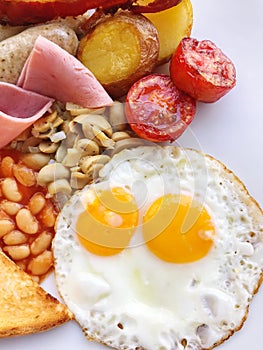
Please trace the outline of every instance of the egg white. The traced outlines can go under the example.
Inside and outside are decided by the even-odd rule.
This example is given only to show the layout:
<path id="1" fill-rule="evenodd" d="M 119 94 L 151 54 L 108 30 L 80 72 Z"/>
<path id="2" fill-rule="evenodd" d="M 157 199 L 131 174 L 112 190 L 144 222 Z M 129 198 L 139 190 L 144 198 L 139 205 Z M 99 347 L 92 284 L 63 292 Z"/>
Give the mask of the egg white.
<path id="1" fill-rule="evenodd" d="M 154 147 L 140 147 L 120 152 L 102 169 L 98 183 L 90 186 L 102 188 L 119 186 L 131 189 L 135 196 L 140 212 L 140 220 L 148 207 L 156 199 L 166 193 L 187 193 L 204 205 L 211 214 L 216 228 L 216 234 L 213 247 L 203 259 L 188 264 L 176 264 L 164 262 L 151 253 L 143 241 L 140 222 L 128 248 L 115 256 L 102 257 L 89 253 L 79 242 L 74 230 L 78 215 L 84 210 L 87 187 L 74 196 L 64 207 L 57 221 L 56 234 L 53 244 L 56 282 L 59 292 L 85 333 L 87 337 L 118 349 L 177 350 L 196 350 L 210 348 L 220 343 L 241 327 L 247 315 L 248 306 L 261 281 L 263 261 L 263 222 L 262 211 L 254 200 L 250 197 L 242 183 L 218 161 L 197 151 L 173 147 Z"/>

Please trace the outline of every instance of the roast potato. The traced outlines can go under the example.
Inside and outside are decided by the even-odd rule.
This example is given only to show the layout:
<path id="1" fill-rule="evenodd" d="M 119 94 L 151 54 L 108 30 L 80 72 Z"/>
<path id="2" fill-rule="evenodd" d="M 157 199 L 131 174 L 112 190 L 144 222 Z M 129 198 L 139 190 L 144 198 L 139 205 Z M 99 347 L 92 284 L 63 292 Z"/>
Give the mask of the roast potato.
<path id="1" fill-rule="evenodd" d="M 182 2 L 176 6 L 175 6 L 163 11 L 155 13 L 146 13 L 144 14 L 155 26 L 157 28 L 160 42 L 160 48 L 158 60 L 158 64 L 162 64 L 168 61 L 179 44 L 182 38 L 190 36 L 192 28 L 193 22 L 193 10 L 192 5 L 190 0 L 182 0 Z"/>
<path id="2" fill-rule="evenodd" d="M 140 78 L 147 74 L 151 73 L 157 62 L 159 51 L 159 41 L 157 29 L 147 18 L 139 14 L 134 14 L 127 10 L 120 10 L 113 14 L 105 14 L 99 11 L 97 12 L 88 20 L 89 26 L 86 26 L 87 32 L 80 42 L 77 54 L 78 59 L 93 73 L 112 98 L 117 98 L 127 93 L 132 84 Z"/>

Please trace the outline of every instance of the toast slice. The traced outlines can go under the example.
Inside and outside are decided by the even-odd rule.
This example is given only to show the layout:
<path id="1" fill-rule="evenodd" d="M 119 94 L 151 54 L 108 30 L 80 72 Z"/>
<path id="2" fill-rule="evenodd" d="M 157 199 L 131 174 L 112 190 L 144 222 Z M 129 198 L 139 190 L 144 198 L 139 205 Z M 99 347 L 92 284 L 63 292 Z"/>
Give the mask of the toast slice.
<path id="1" fill-rule="evenodd" d="M 23 271 L 1 251 L 0 253 L 0 338 L 5 337 L 31 334 L 44 331 L 62 324 L 74 318 L 72 314 L 67 307 L 42 289 L 38 283 L 32 280 L 32 278 Z"/>

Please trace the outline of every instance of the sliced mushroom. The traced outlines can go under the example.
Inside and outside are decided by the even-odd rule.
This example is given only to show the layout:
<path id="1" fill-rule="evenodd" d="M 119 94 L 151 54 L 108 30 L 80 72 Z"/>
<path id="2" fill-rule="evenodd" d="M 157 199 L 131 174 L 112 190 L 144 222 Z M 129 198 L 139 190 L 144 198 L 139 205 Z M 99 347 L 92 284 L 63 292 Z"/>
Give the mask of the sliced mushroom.
<path id="1" fill-rule="evenodd" d="M 81 169 L 85 174 L 89 174 L 91 169 L 94 164 L 106 164 L 110 159 L 110 157 L 102 154 L 103 155 L 90 156 L 86 156 L 81 158 L 79 164 Z"/>
<path id="2" fill-rule="evenodd" d="M 91 181 L 91 180 L 90 176 L 86 175 L 79 171 L 75 171 L 73 172 L 72 172 L 70 180 L 70 186 L 74 189 L 81 189 Z"/>
<path id="3" fill-rule="evenodd" d="M 55 153 L 57 150 L 59 146 L 59 145 L 60 144 L 49 141 L 42 141 L 39 145 L 39 150 L 44 153 L 49 154 Z"/>
<path id="4" fill-rule="evenodd" d="M 81 157 L 81 154 L 79 150 L 75 148 L 68 148 L 67 151 L 66 155 L 62 162 L 63 165 L 67 167 L 71 167 L 76 166 L 79 164 L 79 161 Z"/>
<path id="5" fill-rule="evenodd" d="M 92 156 L 93 155 L 98 155 L 100 150 L 98 145 L 95 141 L 91 140 L 84 138 L 86 139 L 79 139 L 75 147 L 81 151 L 83 155 L 88 155 Z"/>
<path id="6" fill-rule="evenodd" d="M 33 147 L 38 147 L 38 146 L 42 140 L 33 136 L 30 137 L 26 140 L 24 141 L 22 146 L 21 149 L 21 150 L 23 153 L 30 152 L 30 148 Z"/>
<path id="7" fill-rule="evenodd" d="M 113 129 L 117 131 L 121 131 L 126 129 L 127 127 L 127 121 L 124 110 L 124 104 L 118 101 L 115 101 L 113 105 L 110 107 L 109 112 L 109 121 Z"/>
<path id="8" fill-rule="evenodd" d="M 66 157 L 67 153 L 67 151 L 66 140 L 63 140 L 58 148 L 56 152 L 55 159 L 57 162 L 62 163 L 63 159 Z"/>
<path id="9" fill-rule="evenodd" d="M 64 120 L 60 117 L 57 117 L 52 124 L 53 128 L 56 128 L 62 124 L 63 124 Z"/>
<path id="10" fill-rule="evenodd" d="M 50 114 L 43 117 L 36 121 L 33 126 L 33 130 L 39 133 L 44 133 L 48 131 L 52 126 L 53 121 L 57 118 L 57 111 L 55 111 Z"/>
<path id="11" fill-rule="evenodd" d="M 139 138 L 135 138 L 131 137 L 116 142 L 113 150 L 110 151 L 110 156 L 112 156 L 118 153 L 124 149 L 128 148 L 132 148 L 144 145 L 151 144 L 151 143 Z"/>
<path id="12" fill-rule="evenodd" d="M 118 142 L 118 141 L 126 139 L 131 137 L 131 135 L 126 131 L 117 131 L 113 133 L 112 136 L 112 140 L 116 142 Z"/>
<path id="13" fill-rule="evenodd" d="M 95 109 L 85 108 L 82 107 L 78 105 L 71 103 L 67 103 L 66 105 L 66 109 L 69 111 L 72 116 L 77 116 L 83 114 L 94 114 L 92 113 L 99 114 L 103 114 L 105 110 L 105 108 L 104 107 Z"/>
<path id="14" fill-rule="evenodd" d="M 37 178 L 37 183 L 40 185 L 45 186 L 45 185 L 58 179 L 68 179 L 70 175 L 70 171 L 65 166 L 60 163 L 50 163 L 42 168 L 39 172 Z"/>
<path id="15" fill-rule="evenodd" d="M 110 137 L 111 137 L 112 133 L 112 129 L 111 124 L 107 121 L 105 117 L 101 115 L 89 114 L 83 114 L 74 118 L 74 121 L 82 125 L 82 128 L 85 135 L 84 128 L 85 130 L 85 125 L 88 124 L 92 126 L 96 126 L 99 130 L 103 131 L 104 133 Z"/>
<path id="16" fill-rule="evenodd" d="M 68 181 L 69 180 L 63 179 L 56 179 L 55 181 L 51 182 L 48 186 L 48 192 L 52 195 L 56 194 L 61 192 L 66 194 L 69 195 L 71 194 L 72 190 L 72 189 Z"/>
<path id="17" fill-rule="evenodd" d="M 106 135 L 104 131 L 100 130 L 97 126 L 93 126 L 92 128 L 95 138 L 97 139 L 101 146 L 108 149 L 112 149 L 114 147 L 115 143 L 111 138 Z"/>

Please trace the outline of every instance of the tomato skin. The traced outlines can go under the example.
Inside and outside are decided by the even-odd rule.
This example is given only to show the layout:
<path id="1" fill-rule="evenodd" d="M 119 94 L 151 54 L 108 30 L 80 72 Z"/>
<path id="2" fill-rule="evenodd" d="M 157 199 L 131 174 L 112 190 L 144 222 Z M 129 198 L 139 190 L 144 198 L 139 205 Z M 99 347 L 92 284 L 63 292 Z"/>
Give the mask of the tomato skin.
<path id="1" fill-rule="evenodd" d="M 186 129 L 193 119 L 196 112 L 196 104 L 195 100 L 178 89 L 173 83 L 168 75 L 162 74 L 152 74 L 144 77 L 132 85 L 127 95 L 126 100 L 125 109 L 126 117 L 133 131 L 140 137 L 153 142 L 161 142 L 168 141 L 172 142 L 178 138 Z"/>
<path id="2" fill-rule="evenodd" d="M 236 73 L 234 65 L 232 62 L 215 44 L 208 40 L 198 41 L 192 38 L 183 38 L 173 55 L 170 62 L 170 75 L 172 80 L 177 87 L 197 100 L 204 102 L 214 102 L 218 100 L 231 90 L 236 84 Z"/>

